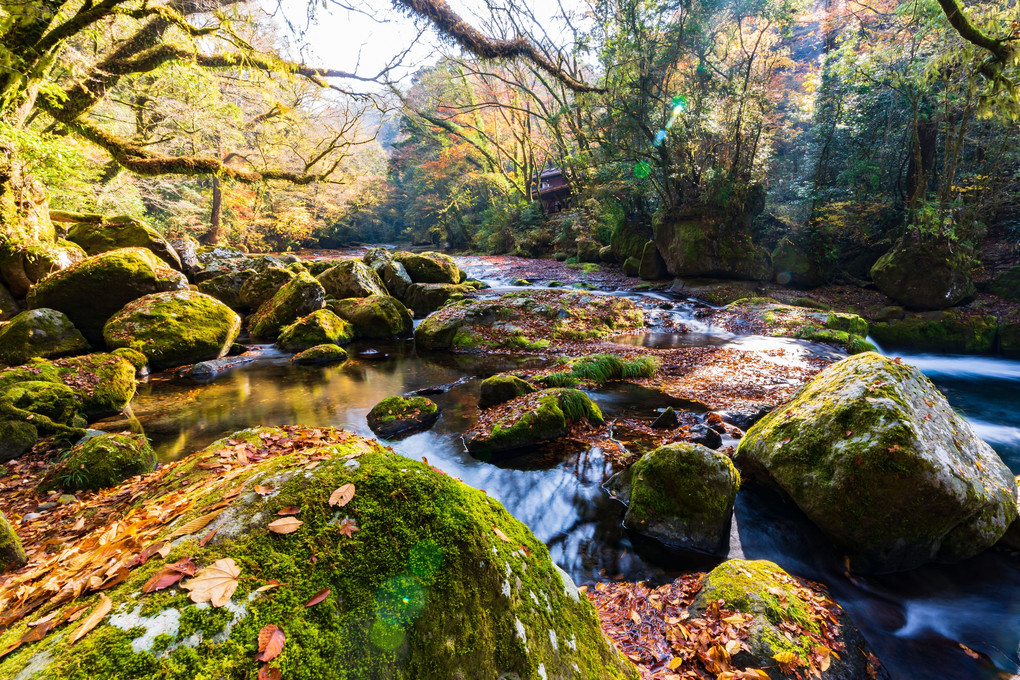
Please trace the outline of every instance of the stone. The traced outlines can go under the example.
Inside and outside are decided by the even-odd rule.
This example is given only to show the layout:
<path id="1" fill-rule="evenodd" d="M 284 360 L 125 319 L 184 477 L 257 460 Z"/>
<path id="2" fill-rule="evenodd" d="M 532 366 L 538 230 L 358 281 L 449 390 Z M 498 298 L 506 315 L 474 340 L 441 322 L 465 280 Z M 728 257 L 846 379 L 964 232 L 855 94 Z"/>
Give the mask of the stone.
<path id="1" fill-rule="evenodd" d="M 1000 327 L 999 332 L 999 341 L 1000 349 L 1003 355 L 1009 357 L 1016 357 L 1020 356 L 1020 321 L 1014 321 L 1012 322 L 1003 322 Z"/>
<path id="2" fill-rule="evenodd" d="M 349 356 L 347 351 L 335 344 L 324 344 L 315 346 L 300 352 L 294 355 L 291 360 L 295 365 L 307 365 L 338 364 L 346 362 Z"/>
<path id="3" fill-rule="evenodd" d="M 622 269 L 626 277 L 638 277 L 640 272 L 641 263 L 641 259 L 637 257 L 629 257 L 623 262 Z"/>
<path id="4" fill-rule="evenodd" d="M 349 343 L 355 339 L 355 332 L 352 325 L 339 317 L 328 309 L 319 309 L 283 328 L 277 341 L 277 345 L 286 351 L 297 352 L 321 345 L 328 344 L 344 345 Z"/>
<path id="5" fill-rule="evenodd" d="M 1020 265 L 1016 265 L 1011 268 L 995 276 L 989 283 L 987 288 L 988 292 L 999 297 L 1012 302 L 1020 302 Z"/>
<path id="6" fill-rule="evenodd" d="M 605 424 L 599 407 L 583 392 L 568 388 L 555 388 L 540 391 L 513 399 L 500 406 L 496 416 L 491 423 L 481 423 L 470 430 L 465 436 L 468 451 L 479 458 L 532 446 L 541 442 L 562 438 L 567 435 L 571 423 L 585 421 L 595 425 Z"/>
<path id="7" fill-rule="evenodd" d="M 379 273 L 386 288 L 393 296 L 399 299 L 404 299 L 407 289 L 412 285 L 412 280 L 403 265 L 398 262 L 389 261 L 381 264 Z"/>
<path id="8" fill-rule="evenodd" d="M 989 353 L 994 351 L 1000 324 L 996 316 L 962 309 L 946 310 L 906 314 L 903 318 L 870 324 L 870 335 L 882 346 L 891 349 L 907 349 L 920 352 L 960 353 Z"/>
<path id="9" fill-rule="evenodd" d="M 23 312 L 14 317 L 11 321 L 0 326 L 0 363 L 5 363 L 12 366 L 22 364 L 35 357 L 50 358 L 84 353 L 89 350 L 89 344 L 66 316 L 57 310 L 42 308 Z"/>
<path id="10" fill-rule="evenodd" d="M 325 291 L 322 285 L 307 272 L 299 272 L 271 298 L 262 304 L 249 320 L 249 330 L 253 336 L 272 338 L 277 336 L 283 327 L 325 306 Z"/>
<path id="11" fill-rule="evenodd" d="M 90 255 L 96 255 L 100 253 L 125 248 L 146 248 L 174 269 L 183 271 L 182 261 L 173 247 L 161 234 L 141 220 L 125 216 L 118 217 L 105 218 L 99 223 L 80 223 L 72 224 L 68 232 L 68 239 L 82 247 Z"/>
<path id="12" fill-rule="evenodd" d="M 578 238 L 576 242 L 577 256 L 578 262 L 585 263 L 595 263 L 599 261 L 599 254 L 600 244 L 597 242 L 588 238 Z"/>
<path id="13" fill-rule="evenodd" d="M 652 428 L 659 429 L 675 429 L 679 427 L 680 423 L 676 411 L 671 407 L 666 407 L 663 412 L 656 417 L 651 424 Z"/>
<path id="14" fill-rule="evenodd" d="M 193 276 L 200 263 L 197 257 L 199 245 L 197 241 L 189 236 L 184 237 L 168 239 L 168 242 L 177 254 L 181 264 L 181 270 L 190 278 Z"/>
<path id="15" fill-rule="evenodd" d="M 936 310 L 948 308 L 973 299 L 977 293 L 971 275 L 974 264 L 972 258 L 960 245 L 944 243 L 921 243 L 903 238 L 874 264 L 870 271 L 871 277 L 880 291 L 904 307 L 919 310 Z"/>
<path id="16" fill-rule="evenodd" d="M 251 269 L 240 269 L 236 271 L 230 271 L 204 279 L 197 284 L 198 291 L 214 298 L 225 304 L 233 310 L 241 312 L 250 308 L 242 299 L 241 292 L 247 282 L 255 276 L 256 272 Z"/>
<path id="17" fill-rule="evenodd" d="M 835 345 L 844 349 L 851 354 L 875 350 L 875 346 L 866 339 L 869 332 L 869 324 L 859 315 L 824 311 L 812 308 L 782 304 L 771 298 L 750 297 L 737 300 L 726 305 L 724 311 L 735 314 L 741 321 L 752 320 L 767 327 L 764 334 L 776 337 L 791 337 Z"/>
<path id="18" fill-rule="evenodd" d="M 721 420 L 741 430 L 746 431 L 773 410 L 774 406 L 766 405 L 760 406 L 751 405 L 743 407 L 730 409 L 725 411 L 719 411 L 718 414 Z"/>
<path id="19" fill-rule="evenodd" d="M 671 547 L 710 553 L 726 553 L 735 499 L 740 486 L 740 476 L 729 457 L 697 444 L 679 443 L 658 448 L 642 456 L 630 469 L 629 506 L 623 522 L 627 528 L 658 540 Z"/>
<path id="20" fill-rule="evenodd" d="M 434 252 L 413 253 L 401 251 L 393 254 L 393 260 L 402 264 L 413 282 L 418 283 L 456 284 L 460 282 L 459 270 L 453 259 L 446 255 Z"/>
<path id="21" fill-rule="evenodd" d="M 390 438 L 400 435 L 427 429 L 437 421 L 440 414 L 439 407 L 431 400 L 425 397 L 408 397 L 394 396 L 385 399 L 376 404 L 367 415 L 367 421 L 370 428 L 376 435 L 385 438 Z"/>
<path id="22" fill-rule="evenodd" d="M 92 346 L 101 347 L 103 342 L 103 328 L 109 318 L 130 302 L 142 296 L 160 292 L 182 290 L 187 287 L 187 281 L 183 274 L 167 266 L 147 249 L 128 248 L 102 253 L 88 258 L 49 276 L 35 285 L 28 295 L 27 301 L 29 309 L 50 308 L 64 313 Z"/>
<path id="23" fill-rule="evenodd" d="M 408 286 L 403 297 L 404 304 L 413 311 L 416 316 L 425 316 L 439 309 L 449 301 L 461 299 L 470 294 L 473 290 L 469 286 L 461 284 L 439 283 L 415 283 Z"/>
<path id="24" fill-rule="evenodd" d="M 243 282 L 238 291 L 238 301 L 243 309 L 256 310 L 265 302 L 270 299 L 285 285 L 295 278 L 296 273 L 290 270 L 273 267 L 267 267 L 262 271 L 253 273 Z"/>
<path id="25" fill-rule="evenodd" d="M 714 429 L 704 424 L 693 424 L 689 429 L 690 441 L 696 444 L 704 446 L 709 449 L 714 450 L 719 449 L 722 445 L 721 435 Z"/>
<path id="26" fill-rule="evenodd" d="M 201 246 L 196 251 L 197 264 L 192 271 L 192 278 L 197 283 L 226 273 L 239 271 L 253 268 L 248 256 L 242 250 L 232 247 L 216 245 L 214 246 Z"/>
<path id="27" fill-rule="evenodd" d="M 681 277 L 713 277 L 761 281 L 771 279 L 772 269 L 769 253 L 752 241 L 745 217 L 728 215 L 700 214 L 686 215 L 673 219 L 663 219 L 655 228 L 655 242 L 670 274 Z"/>
<path id="28" fill-rule="evenodd" d="M 1020 517 L 1013 521 L 1000 541 L 999 545 L 1015 551 L 1020 551 Z M 1018 513 L 1020 513 L 1020 475 L 1015 478 L 1018 492 Z"/>
<path id="29" fill-rule="evenodd" d="M 744 473 L 774 485 L 791 498 L 811 520 L 849 554 L 854 569 L 870 572 L 910 570 L 930 561 L 953 562 L 974 556 L 1000 539 L 1017 515 L 1016 480 L 996 453 L 976 435 L 967 421 L 952 409 L 943 396 L 918 369 L 870 352 L 855 355 L 830 366 L 796 393 L 791 402 L 774 410 L 746 432 L 738 447 L 736 462 Z"/>
<path id="30" fill-rule="evenodd" d="M 79 406 L 74 390 L 58 382 L 27 380 L 10 385 L 0 390 L 0 421 L 20 421 L 30 423 L 40 434 L 55 435 L 66 438 L 76 439 L 82 434 L 85 423 L 79 412 Z M 22 428 L 14 433 L 18 438 L 27 437 L 27 431 Z"/>
<path id="31" fill-rule="evenodd" d="M 120 347 L 114 350 L 109 354 L 123 358 L 132 364 L 138 374 L 142 374 L 146 373 L 148 365 L 148 358 L 140 351 L 127 347 Z"/>
<path id="32" fill-rule="evenodd" d="M 0 463 L 4 463 L 17 458 L 31 449 L 38 438 L 39 434 L 37 428 L 29 422 L 20 420 L 0 420 Z"/>
<path id="33" fill-rule="evenodd" d="M 0 575 L 19 569 L 27 564 L 27 556 L 24 548 L 16 532 L 7 519 L 3 512 L 0 512 Z"/>
<path id="34" fill-rule="evenodd" d="M 386 295 L 371 295 L 373 296 L 326 301 L 328 308 L 341 318 L 347 321 L 354 327 L 357 337 L 371 339 L 388 339 L 411 336 L 413 329 L 413 319 L 410 311 L 396 298 Z"/>
<path id="35" fill-rule="evenodd" d="M 378 274 L 363 263 L 357 260 L 346 260 L 327 270 L 316 277 L 325 290 L 327 297 L 335 299 L 366 297 L 372 295 L 389 295 Z"/>
<path id="36" fill-rule="evenodd" d="M 109 348 L 127 347 L 143 353 L 147 358 L 149 367 L 158 370 L 224 357 L 240 332 L 241 318 L 225 304 L 210 296 L 196 291 L 187 290 L 152 294 L 138 299 L 128 304 L 108 321 L 104 329 L 104 338 Z"/>
<path id="37" fill-rule="evenodd" d="M 86 355 L 57 359 L 50 362 L 55 378 L 73 389 L 82 411 L 88 419 L 95 420 L 120 413 L 129 404 L 135 393 L 137 385 L 135 366 L 123 357 L 105 353 L 94 353 Z M 0 373 L 0 384 L 3 380 L 3 373 Z"/>
<path id="38" fill-rule="evenodd" d="M 617 263 L 619 260 L 613 250 L 611 245 L 601 247 L 598 252 L 598 261 L 608 263 Z"/>
<path id="39" fill-rule="evenodd" d="M 144 435 L 127 433 L 105 433 L 91 438 L 71 449 L 67 456 L 51 469 L 46 478 L 40 486 L 42 490 L 60 488 L 66 491 L 97 490 L 112 487 L 131 477 L 152 472 L 157 462 L 155 453 Z"/>
<path id="40" fill-rule="evenodd" d="M 538 389 L 529 382 L 511 374 L 498 374 L 482 380 L 480 387 L 478 406 L 483 409 L 507 402 L 517 397 L 533 393 Z"/>
<path id="41" fill-rule="evenodd" d="M 87 255 L 78 245 L 64 240 L 23 243 L 0 250 L 0 276 L 6 281 L 11 293 L 16 297 L 24 297 L 28 292 L 32 285 L 42 280 L 47 276 L 86 259 Z"/>
<path id="42" fill-rule="evenodd" d="M 0 321 L 5 321 L 11 319 L 21 311 L 17 302 L 6 286 L 0 283 Z"/>
<path id="43" fill-rule="evenodd" d="M 660 280 L 666 278 L 669 273 L 665 262 L 658 250 L 654 241 L 647 241 L 643 250 L 638 270 L 638 276 L 644 280 Z"/>

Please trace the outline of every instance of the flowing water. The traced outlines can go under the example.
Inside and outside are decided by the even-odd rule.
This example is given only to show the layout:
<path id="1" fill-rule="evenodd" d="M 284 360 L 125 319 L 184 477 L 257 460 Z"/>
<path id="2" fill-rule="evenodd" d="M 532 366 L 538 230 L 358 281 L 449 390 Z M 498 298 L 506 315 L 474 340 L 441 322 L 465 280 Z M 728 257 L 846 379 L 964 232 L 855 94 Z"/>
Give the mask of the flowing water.
<path id="1" fill-rule="evenodd" d="M 542 359 L 446 354 L 417 355 L 411 341 L 351 345 L 351 361 L 340 367 L 301 367 L 290 365 L 289 356 L 264 346 L 257 361 L 231 371 L 204 385 L 155 378 L 142 385 L 132 406 L 136 419 L 153 441 L 162 460 L 179 458 L 234 430 L 257 425 L 297 424 L 342 426 L 372 438 L 364 418 L 372 406 L 384 397 L 470 378 L 433 397 L 443 414 L 433 429 L 389 444 L 402 455 L 427 461 L 498 499 L 548 545 L 553 559 L 581 584 L 603 579 L 666 581 L 686 571 L 710 569 L 719 559 L 673 552 L 622 529 L 623 507 L 600 487 L 611 468 L 598 449 L 524 455 L 485 464 L 466 454 L 461 436 L 477 419 L 478 379 L 507 369 L 540 366 Z M 773 560 L 792 573 L 824 583 L 852 615 L 894 678 L 1016 678 L 1020 637 L 1020 559 L 994 549 L 958 565 L 936 565 L 901 574 L 863 578 L 845 574 L 842 557 L 793 505 L 767 490 L 745 484 L 736 503 L 728 557 Z M 1020 474 L 1020 361 L 973 357 L 922 355 L 902 357 L 925 371 L 1014 471 Z M 778 346 L 814 353 L 831 350 L 799 341 L 730 335 L 700 323 L 683 302 L 675 302 L 659 314 L 678 316 L 693 332 L 688 335 L 654 333 L 620 340 L 657 347 L 699 344 L 723 345 L 751 352 Z M 642 414 L 651 417 L 660 405 L 640 390 L 617 388 L 591 394 L 609 416 Z M 639 297 L 657 311 L 666 296 L 650 294 Z M 961 645 L 978 652 L 975 660 Z"/>

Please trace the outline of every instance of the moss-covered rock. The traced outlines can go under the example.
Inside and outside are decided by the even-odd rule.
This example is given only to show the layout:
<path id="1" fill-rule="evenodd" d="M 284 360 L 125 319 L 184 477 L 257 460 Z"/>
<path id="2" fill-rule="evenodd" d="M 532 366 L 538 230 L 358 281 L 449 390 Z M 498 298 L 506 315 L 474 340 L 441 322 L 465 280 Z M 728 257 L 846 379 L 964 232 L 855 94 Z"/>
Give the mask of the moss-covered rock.
<path id="1" fill-rule="evenodd" d="M 245 309 L 256 310 L 265 302 L 270 299 L 285 285 L 295 278 L 296 271 L 274 267 L 267 267 L 262 271 L 253 273 L 241 286 L 238 292 L 238 300 Z"/>
<path id="2" fill-rule="evenodd" d="M 770 278 L 772 269 L 768 252 L 753 242 L 744 219 L 728 215 L 715 216 L 701 213 L 694 215 L 686 215 L 675 218 L 662 218 L 655 227 L 655 242 L 671 274 L 684 277 L 715 277 L 748 280 L 766 280 Z"/>
<path id="3" fill-rule="evenodd" d="M 292 363 L 299 365 L 311 365 L 338 364 L 346 362 L 348 358 L 347 351 L 335 344 L 324 344 L 315 346 L 295 354 L 291 359 Z"/>
<path id="4" fill-rule="evenodd" d="M 243 312 L 249 308 L 242 299 L 241 292 L 247 282 L 257 275 L 253 269 L 240 269 L 236 271 L 229 271 L 203 280 L 197 284 L 197 289 L 202 293 L 210 296 L 222 302 L 235 311 Z"/>
<path id="5" fill-rule="evenodd" d="M 21 420 L 0 420 L 0 463 L 4 463 L 20 456 L 30 450 L 39 436 L 37 428 L 29 422 Z"/>
<path id="6" fill-rule="evenodd" d="M 87 352 L 90 345 L 64 314 L 56 310 L 43 308 L 25 311 L 17 315 L 10 322 L 0 326 L 0 363 L 5 363 L 12 366 L 22 364 L 35 357 L 48 358 L 57 357 Z"/>
<path id="7" fill-rule="evenodd" d="M 31 424 L 40 434 L 55 435 L 65 438 L 74 438 L 83 435 L 85 423 L 79 412 L 79 402 L 73 390 L 62 383 L 46 381 L 28 380 L 9 385 L 0 392 L 0 421 L 21 421 Z M 14 433 L 19 437 L 27 436 L 27 432 L 23 429 Z"/>
<path id="8" fill-rule="evenodd" d="M 339 317 L 328 309 L 319 309 L 287 326 L 282 330 L 277 342 L 278 346 L 287 351 L 294 352 L 302 351 L 320 345 L 330 344 L 341 345 L 349 343 L 355 339 L 355 332 L 352 325 Z"/>
<path id="9" fill-rule="evenodd" d="M 764 326 L 764 334 L 776 337 L 791 337 L 840 346 L 852 354 L 875 350 L 875 346 L 866 340 L 869 330 L 868 322 L 856 314 L 830 312 L 812 308 L 782 304 L 770 298 L 750 297 L 736 300 L 725 307 L 723 311 L 731 313 L 743 321 L 750 321 Z"/>
<path id="10" fill-rule="evenodd" d="M 106 433 L 88 439 L 83 443 L 72 448 L 65 458 L 52 468 L 41 488 L 46 489 L 61 488 L 66 491 L 97 490 L 112 487 L 131 477 L 151 472 L 156 464 L 156 455 L 144 435 L 127 433 L 114 434 Z"/>
<path id="11" fill-rule="evenodd" d="M 399 299 L 404 299 L 407 290 L 413 282 L 403 265 L 398 262 L 392 261 L 382 263 L 377 270 L 385 286 L 391 295 Z"/>
<path id="12" fill-rule="evenodd" d="M 99 254 L 52 274 L 34 286 L 29 293 L 27 300 L 30 309 L 49 308 L 63 312 L 93 346 L 101 346 L 103 342 L 103 327 L 108 319 L 128 303 L 142 296 L 160 292 L 182 290 L 187 287 L 187 279 L 181 273 L 170 268 L 149 251 L 141 248 L 129 248 Z"/>
<path id="13" fill-rule="evenodd" d="M 325 292 L 323 286 L 307 272 L 299 272 L 272 297 L 261 305 L 258 310 L 249 320 L 249 330 L 253 336 L 276 337 L 283 327 L 324 307 L 325 303 Z"/>
<path id="14" fill-rule="evenodd" d="M 241 318 L 226 305 L 213 297 L 191 290 L 152 294 L 142 297 L 128 304 L 108 321 L 104 329 L 104 338 L 109 348 L 127 347 L 144 353 L 151 367 L 158 370 L 219 358 L 226 355 L 240 331 Z"/>
<path id="15" fill-rule="evenodd" d="M 393 260 L 402 265 L 414 283 L 456 284 L 460 282 L 459 270 L 454 260 L 449 256 L 439 253 L 433 252 L 413 253 L 400 251 L 393 254 Z"/>
<path id="16" fill-rule="evenodd" d="M 197 262 L 191 274 L 196 283 L 227 273 L 239 271 L 252 268 L 245 253 L 237 248 L 219 245 L 199 247 L 196 251 L 195 258 Z"/>
<path id="17" fill-rule="evenodd" d="M 14 296 L 21 297 L 27 294 L 31 286 L 51 274 L 71 266 L 85 259 L 87 255 L 80 247 L 73 243 L 62 240 L 53 241 L 20 243 L 16 245 L 8 245 L 0 250 L 0 275 L 7 283 Z"/>
<path id="18" fill-rule="evenodd" d="M 808 517 L 849 553 L 857 568 L 867 571 L 908 570 L 932 560 L 950 562 L 972 557 L 997 541 L 1017 515 L 1015 481 L 1008 468 L 918 369 L 869 352 L 834 363 L 796 393 L 792 401 L 772 412 L 747 431 L 738 448 L 737 461 L 743 471 L 773 483 L 793 499 Z"/>
<path id="19" fill-rule="evenodd" d="M 260 630 L 273 623 L 286 635 L 281 653 L 269 665 L 290 680 L 343 680 L 447 678 L 572 678 L 576 680 L 637 680 L 637 672 L 604 637 L 593 608 L 551 560 L 547 548 L 495 500 L 422 463 L 399 456 L 372 441 L 326 428 L 294 437 L 293 428 L 238 431 L 184 461 L 165 467 L 134 485 L 137 490 L 168 504 L 181 497 L 183 512 L 160 513 L 161 524 L 147 521 L 142 528 L 153 541 L 165 540 L 190 521 L 227 507 L 197 533 L 177 538 L 165 561 L 156 555 L 141 565 L 134 559 L 127 580 L 102 592 L 113 600 L 111 613 L 74 646 L 67 643 L 72 626 L 57 627 L 39 642 L 25 644 L 3 658 L 1 680 L 32 674 L 34 680 L 147 680 L 153 678 L 253 678 L 265 664 L 255 660 Z M 187 556 L 200 569 L 229 558 L 238 571 L 237 588 L 222 607 L 196 606 L 178 584 L 156 593 L 140 594 L 143 584 L 165 567 Z M 201 465 L 231 457 L 238 447 L 247 447 L 250 463 L 235 465 L 229 479 L 218 477 Z M 274 534 L 266 528 L 287 505 L 300 508 L 300 526 L 291 534 Z M 86 582 L 94 563 L 69 559 L 59 578 Z M 22 636 L 35 616 L 15 622 L 0 638 L 2 647 Z M 349 483 L 355 495 L 340 509 L 329 504 L 331 493 Z M 105 521 L 131 522 L 145 507 L 126 517 L 112 508 Z M 19 576 L 33 586 L 46 576 L 35 571 Z M 92 606 L 99 597 L 88 593 L 76 602 Z M 326 599 L 313 607 L 305 604 L 324 590 Z M 253 492 L 256 484 L 276 490 L 268 496 Z M 106 524 L 88 535 L 97 537 L 111 529 Z M 0 586 L 3 598 L 14 592 L 13 586 Z M 261 587 L 269 582 L 287 584 L 267 590 Z M 216 528 L 211 541 L 198 540 Z"/>
<path id="20" fill-rule="evenodd" d="M 513 399 L 494 409 L 495 414 L 468 432 L 465 436 L 468 451 L 481 457 L 531 446 L 541 442 L 560 438 L 568 435 L 570 423 L 584 421 L 598 425 L 604 424 L 604 420 L 598 406 L 584 393 L 575 389 L 562 388 L 543 390 Z"/>
<path id="21" fill-rule="evenodd" d="M 199 265 L 197 254 L 200 246 L 195 239 L 189 236 L 178 238 L 168 239 L 168 242 L 178 256 L 182 266 L 182 270 L 188 277 L 193 277 L 196 269 Z"/>
<path id="22" fill-rule="evenodd" d="M 380 339 L 388 339 L 398 337 L 406 337 L 413 332 L 413 320 L 410 311 L 396 298 L 386 295 L 373 295 L 366 297 L 351 298 L 327 302 L 328 309 L 352 324 L 359 338 Z"/>
<path id="23" fill-rule="evenodd" d="M 25 550 L 17 534 L 4 514 L 0 511 L 0 574 L 4 574 L 21 568 L 28 562 Z"/>
<path id="24" fill-rule="evenodd" d="M 481 381 L 478 406 L 483 409 L 507 402 L 517 397 L 533 393 L 537 388 L 529 382 L 511 374 L 497 374 Z"/>
<path id="25" fill-rule="evenodd" d="M 908 349 L 927 352 L 969 353 L 989 353 L 994 351 L 999 322 L 996 316 L 957 309 L 909 314 L 902 318 L 871 324 L 870 331 L 872 336 L 881 346 L 893 349 Z"/>
<path id="26" fill-rule="evenodd" d="M 999 274 L 990 281 L 987 289 L 989 293 L 1013 302 L 1020 302 L 1020 265 L 1016 265 L 1011 268 Z"/>
<path id="27" fill-rule="evenodd" d="M 598 242 L 586 237 L 581 237 L 576 240 L 577 261 L 583 263 L 596 263 L 600 259 L 598 257 L 600 246 Z"/>
<path id="28" fill-rule="evenodd" d="M 638 270 L 638 276 L 644 280 L 660 280 L 668 277 L 669 274 L 666 263 L 659 251 L 654 241 L 650 240 L 645 245 L 643 249 Z"/>
<path id="29" fill-rule="evenodd" d="M 727 549 L 734 502 L 740 485 L 740 477 L 729 457 L 698 444 L 680 443 L 658 448 L 644 455 L 630 469 L 629 505 L 623 524 L 631 530 L 657 539 L 669 546 L 706 552 L 723 552 Z"/>
<path id="30" fill-rule="evenodd" d="M 881 292 L 907 308 L 923 310 L 935 310 L 949 308 L 973 298 L 976 293 L 971 274 L 974 264 L 970 255 L 958 244 L 938 243 L 920 243 L 904 237 L 874 264 L 870 272 L 872 279 Z"/>
<path id="31" fill-rule="evenodd" d="M 1012 550 L 1020 551 L 1020 476 L 1016 476 L 1016 481 L 1018 496 L 1018 519 L 1014 520 L 1000 541 L 1000 545 Z"/>
<path id="32" fill-rule="evenodd" d="M 357 298 L 375 295 L 380 296 L 388 295 L 382 280 L 376 272 L 358 260 L 346 260 L 327 270 L 316 277 L 325 290 L 327 296 L 334 299 Z"/>
<path id="33" fill-rule="evenodd" d="M 381 437 L 388 438 L 403 434 L 427 429 L 435 423 L 440 414 L 439 406 L 426 397 L 408 397 L 394 396 L 385 399 L 376 404 L 367 415 L 367 422 L 372 431 Z"/>
<path id="34" fill-rule="evenodd" d="M 118 249 L 135 247 L 148 249 L 167 264 L 175 269 L 183 271 L 182 262 L 171 244 L 157 231 L 140 220 L 125 216 L 104 219 L 101 223 L 78 223 L 71 226 L 68 232 L 68 239 L 82 247 L 90 255 L 96 255 L 100 253 Z"/>
<path id="35" fill-rule="evenodd" d="M 369 249 L 362 257 L 362 262 L 366 265 L 378 271 L 380 265 L 393 261 L 393 252 L 385 247 L 378 246 Z"/>
<path id="36" fill-rule="evenodd" d="M 119 413 L 125 407 L 134 395 L 136 387 L 135 367 L 122 357 L 101 353 L 51 360 L 35 359 L 24 365 L 0 371 L 0 393 L 16 383 L 28 381 L 43 381 L 64 384 L 72 389 L 83 413 L 87 418 L 96 419 Z"/>
<path id="37" fill-rule="evenodd" d="M 470 287 L 463 284 L 437 283 L 414 283 L 406 288 L 403 297 L 404 304 L 413 311 L 415 315 L 420 317 L 425 316 L 439 309 L 449 301 L 461 299 L 467 296 L 474 290 Z"/>
<path id="38" fill-rule="evenodd" d="M 853 680 L 888 677 L 884 670 L 876 665 L 870 648 L 847 614 L 824 592 L 818 594 L 819 585 L 800 582 L 771 561 L 734 559 L 722 563 L 704 577 L 702 589 L 688 609 L 693 617 L 701 616 L 710 607 L 718 605 L 721 610 L 753 615 L 745 644 L 732 655 L 732 667 L 761 669 L 773 680 L 806 676 L 810 660 L 817 659 L 820 648 L 826 652 L 828 667 L 823 671 L 815 664 L 822 680 Z M 837 638 L 830 648 L 822 644 L 821 625 L 835 628 Z M 822 603 L 827 612 L 835 614 L 832 621 L 824 620 L 814 609 Z"/>
<path id="39" fill-rule="evenodd" d="M 638 277 L 640 272 L 641 264 L 641 259 L 637 257 L 629 257 L 623 262 L 622 269 L 625 276 L 630 277 Z"/>
<path id="40" fill-rule="evenodd" d="M 110 354 L 120 357 L 130 362 L 137 372 L 144 372 L 148 365 L 148 358 L 140 351 L 127 347 L 121 347 L 113 350 Z"/>

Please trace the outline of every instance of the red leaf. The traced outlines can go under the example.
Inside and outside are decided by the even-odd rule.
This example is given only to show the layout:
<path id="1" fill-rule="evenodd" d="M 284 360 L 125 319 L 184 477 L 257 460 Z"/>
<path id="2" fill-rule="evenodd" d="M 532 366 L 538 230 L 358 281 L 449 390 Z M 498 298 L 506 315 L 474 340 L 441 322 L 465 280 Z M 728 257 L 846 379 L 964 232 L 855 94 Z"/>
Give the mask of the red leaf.
<path id="1" fill-rule="evenodd" d="M 311 607 L 320 603 L 326 599 L 331 594 L 331 590 L 327 588 L 322 590 L 317 593 L 310 599 L 306 602 L 305 607 Z"/>
<path id="2" fill-rule="evenodd" d="M 276 668 L 272 668 L 267 665 L 259 669 L 258 680 L 281 680 L 282 676 L 281 671 Z"/>
<path id="3" fill-rule="evenodd" d="M 258 636 L 259 652 L 256 657 L 256 660 L 268 662 L 277 657 L 282 651 L 286 637 L 284 633 L 280 628 L 273 624 L 269 624 L 260 631 Z"/>
<path id="4" fill-rule="evenodd" d="M 295 515 L 299 514 L 301 508 L 297 506 L 287 506 L 279 510 L 277 514 L 281 516 Z"/>

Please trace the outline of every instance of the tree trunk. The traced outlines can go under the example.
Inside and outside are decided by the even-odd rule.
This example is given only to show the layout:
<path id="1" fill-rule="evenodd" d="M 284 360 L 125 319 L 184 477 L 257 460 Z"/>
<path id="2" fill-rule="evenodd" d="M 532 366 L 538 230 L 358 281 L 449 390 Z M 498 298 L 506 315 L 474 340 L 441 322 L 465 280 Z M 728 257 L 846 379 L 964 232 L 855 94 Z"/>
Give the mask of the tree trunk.
<path id="1" fill-rule="evenodd" d="M 48 205 L 45 192 L 41 186 L 29 176 L 25 174 L 23 166 L 16 157 L 14 150 L 0 143 L 0 249 L 21 243 L 42 242 L 51 242 L 55 240 L 55 230 L 49 218 Z"/>
<path id="2" fill-rule="evenodd" d="M 907 173 L 907 201 L 910 208 L 915 209 L 923 202 L 926 196 L 934 165 L 937 148 L 938 123 L 930 121 L 918 121 L 915 126 L 913 138 L 913 150 L 911 155 Z"/>
<path id="3" fill-rule="evenodd" d="M 218 245 L 222 237 L 222 193 L 221 180 L 218 176 L 212 175 L 212 201 L 210 221 L 210 229 L 203 240 L 207 245 Z"/>

